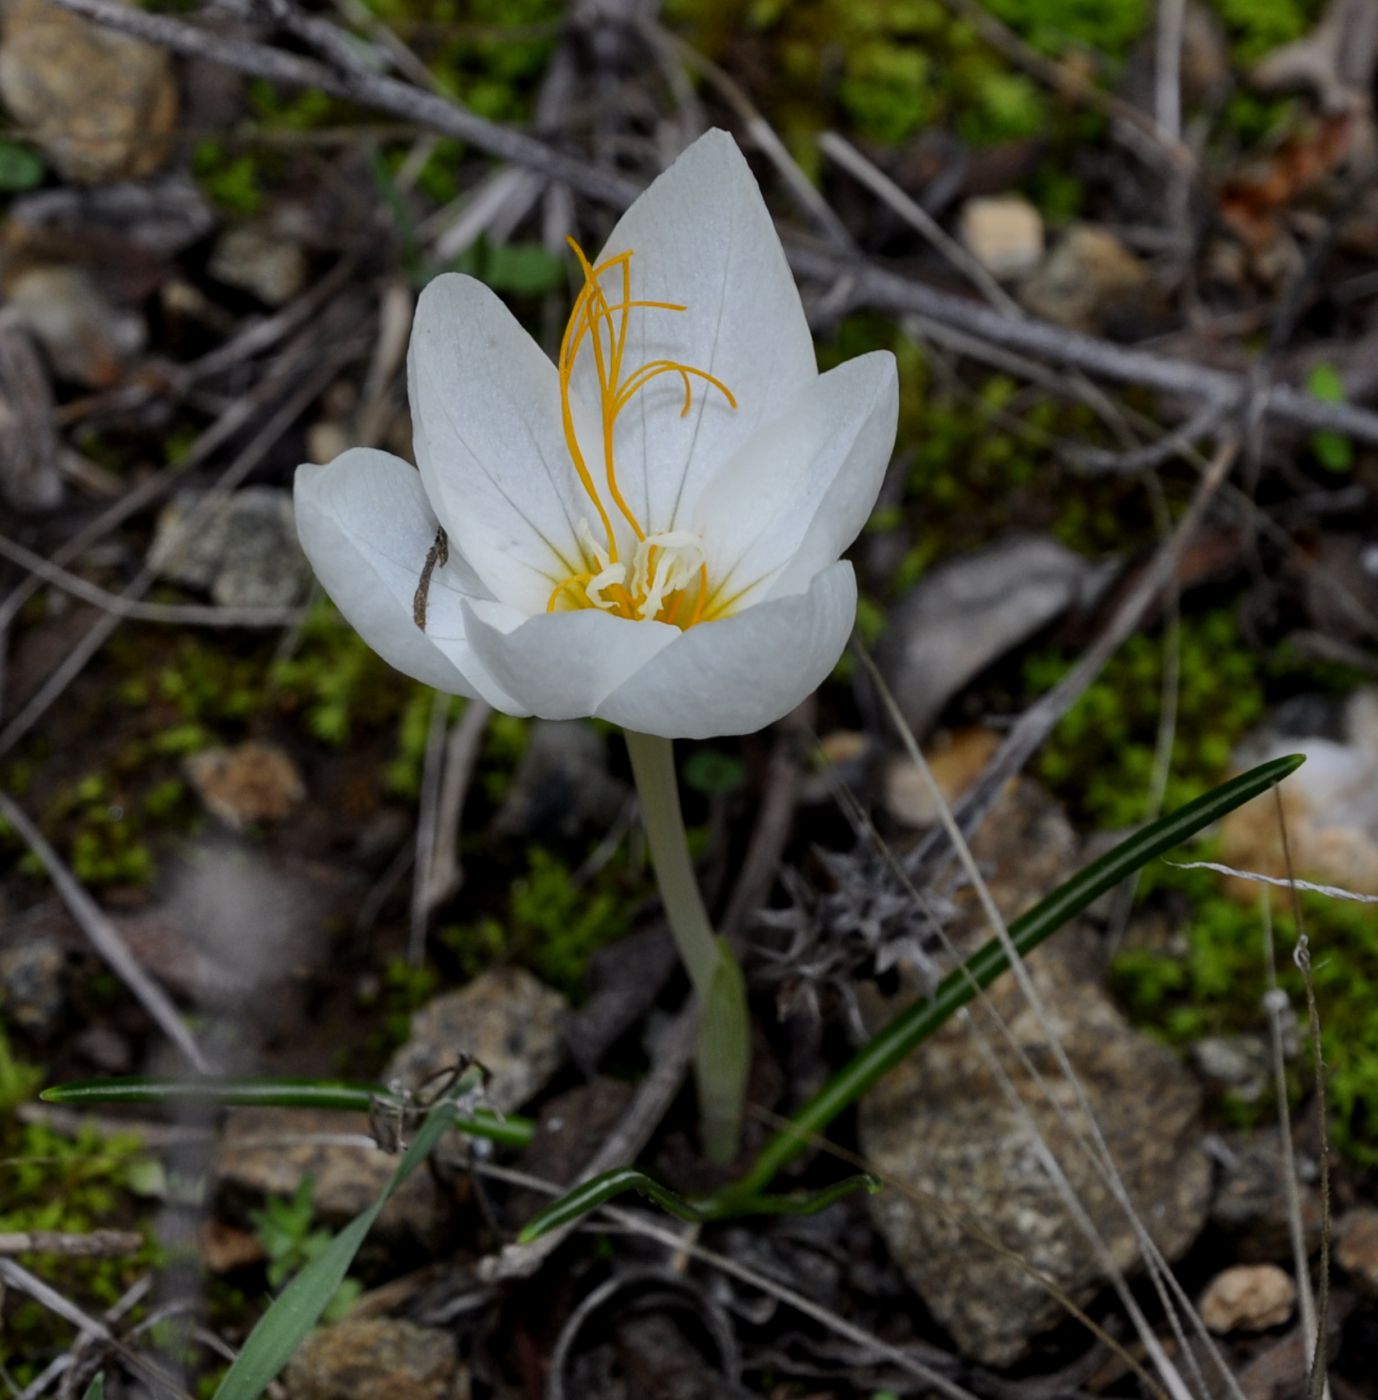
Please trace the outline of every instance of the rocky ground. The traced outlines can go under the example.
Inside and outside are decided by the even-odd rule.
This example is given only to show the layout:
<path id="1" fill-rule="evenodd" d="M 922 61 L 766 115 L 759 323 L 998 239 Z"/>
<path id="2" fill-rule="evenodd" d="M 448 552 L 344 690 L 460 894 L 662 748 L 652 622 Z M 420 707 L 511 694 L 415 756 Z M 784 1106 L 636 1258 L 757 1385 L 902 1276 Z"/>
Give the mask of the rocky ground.
<path id="1" fill-rule="evenodd" d="M 369 0 L 134 8 L 108 0 L 8 0 L 0 29 L 0 1312 L 0 1387 L 35 1396 L 210 1394 L 272 1296 L 388 1183 L 399 1124 L 320 1108 L 77 1108 L 38 1101 L 43 1085 L 102 1076 L 218 1070 L 424 1085 L 463 1052 L 488 1070 L 487 1103 L 533 1128 L 526 1147 L 447 1140 L 384 1209 L 326 1315 L 275 1385 L 288 1400 L 972 1396 L 1011 1400 L 1154 1395 L 1299 1400 L 1318 1314 L 1332 1397 L 1378 1396 L 1378 687 L 1375 66 L 1378 24 L 1371 1 L 1080 6 L 977 2 L 640 5 Z M 621 740 L 603 725 L 513 720 L 414 686 L 370 654 L 317 591 L 295 539 L 291 471 L 363 443 L 410 455 L 404 360 L 417 289 L 442 269 L 482 276 L 547 345 L 569 312 L 568 233 L 596 247 L 627 194 L 708 124 L 737 135 L 780 222 L 825 366 L 878 346 L 896 352 L 903 400 L 894 464 L 855 557 L 863 593 L 857 626 L 951 804 L 972 814 L 974 866 L 1003 918 L 1012 920 L 1134 828 L 1258 761 L 1304 752 L 1298 775 L 1094 905 L 896 1068 L 788 1172 L 785 1185 L 817 1188 L 863 1165 L 882 1185 L 819 1213 L 688 1226 L 630 1196 L 547 1246 L 514 1243 L 524 1221 L 581 1173 L 635 1162 L 680 1192 L 711 1190 L 687 1082 L 686 991 L 659 913 Z M 727 1177 L 873 1033 L 991 935 L 980 890 L 938 837 L 940 813 L 862 661 L 849 654 L 816 697 L 767 734 L 679 746 L 680 779 L 705 898 L 743 954 L 756 1022 L 747 1142 Z"/>

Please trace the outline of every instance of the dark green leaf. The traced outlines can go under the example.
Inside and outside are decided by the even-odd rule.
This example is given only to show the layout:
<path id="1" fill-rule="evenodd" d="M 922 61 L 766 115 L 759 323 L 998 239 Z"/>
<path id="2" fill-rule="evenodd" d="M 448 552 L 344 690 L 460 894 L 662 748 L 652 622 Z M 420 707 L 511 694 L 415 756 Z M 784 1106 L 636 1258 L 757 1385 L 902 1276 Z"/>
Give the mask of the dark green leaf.
<path id="1" fill-rule="evenodd" d="M 20 193 L 33 189 L 43 182 L 45 174 L 44 163 L 37 153 L 28 146 L 0 139 L 0 193 Z"/>

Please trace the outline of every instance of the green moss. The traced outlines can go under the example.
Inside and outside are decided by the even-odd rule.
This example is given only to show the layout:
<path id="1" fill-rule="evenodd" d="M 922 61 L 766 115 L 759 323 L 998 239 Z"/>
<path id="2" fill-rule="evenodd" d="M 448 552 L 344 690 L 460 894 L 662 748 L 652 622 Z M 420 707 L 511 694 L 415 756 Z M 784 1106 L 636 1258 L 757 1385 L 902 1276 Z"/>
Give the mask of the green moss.
<path id="1" fill-rule="evenodd" d="M 310 736 L 332 747 L 343 747 L 360 725 L 379 727 L 391 723 L 415 687 L 385 665 L 327 600 L 319 600 L 311 609 L 302 627 L 299 646 L 293 656 L 272 665 L 267 678 L 280 708 L 299 718 Z"/>
<path id="2" fill-rule="evenodd" d="M 262 664 L 256 657 L 239 655 L 225 644 L 193 635 L 178 638 L 171 657 L 156 672 L 153 688 L 154 697 L 172 708 L 183 723 L 201 725 L 220 730 L 237 730 L 263 706 Z M 131 668 L 137 677 L 148 664 L 136 641 L 130 641 L 122 652 L 121 663 Z"/>
<path id="3" fill-rule="evenodd" d="M 248 216 L 255 214 L 262 208 L 267 196 L 266 179 L 261 157 L 254 153 L 229 151 L 221 141 L 203 140 L 196 143 L 192 152 L 191 171 L 210 198 L 227 212 Z"/>
<path id="4" fill-rule="evenodd" d="M 1163 643 L 1161 638 L 1141 635 L 1130 639 L 1066 716 L 1043 749 L 1036 771 L 1041 780 L 1067 804 L 1077 819 L 1102 828 L 1119 829 L 1146 819 L 1162 694 Z M 1257 658 L 1241 641 L 1230 612 L 1219 610 L 1184 619 L 1180 631 L 1180 676 L 1177 725 L 1165 806 L 1178 806 L 1224 778 L 1233 746 L 1264 712 L 1264 678 Z M 1029 657 L 1024 666 L 1024 682 L 1030 695 L 1042 694 L 1059 681 L 1075 658 L 1058 652 L 1042 652 Z"/>
<path id="5" fill-rule="evenodd" d="M 0 1113 L 0 1232 L 39 1230 L 80 1233 L 99 1228 L 132 1229 L 131 1182 L 140 1165 L 148 1160 L 133 1135 L 103 1138 L 89 1130 L 67 1139 L 43 1124 L 21 1124 L 7 1111 Z M 156 1247 L 148 1242 L 134 1254 L 118 1259 L 86 1259 L 39 1255 L 19 1259 L 82 1308 L 98 1313 L 113 1303 L 137 1278 L 159 1262 Z M 32 1381 L 48 1362 L 71 1347 L 71 1326 L 13 1290 L 0 1301 L 0 1366 L 20 1387 Z M 0 1108 L 10 1110 L 33 1093 L 43 1076 L 38 1068 L 14 1061 L 0 1024 Z"/>
<path id="6" fill-rule="evenodd" d="M 1112 966 L 1113 985 L 1136 1022 L 1173 1043 L 1184 1044 L 1209 1034 L 1266 1030 L 1262 999 L 1267 987 L 1260 910 L 1239 904 L 1222 892 L 1220 878 L 1211 872 L 1179 870 L 1160 862 L 1146 870 L 1143 889 L 1146 897 L 1164 895 L 1186 904 L 1186 953 L 1181 956 L 1141 949 L 1125 950 Z M 1335 1141 L 1351 1160 L 1366 1166 L 1378 1166 L 1378 914 L 1372 908 L 1305 894 L 1301 896 L 1304 923 L 1310 938 Z M 1305 989 L 1291 956 L 1296 939 L 1289 898 L 1273 899 L 1278 978 L 1305 1028 Z M 1309 1090 L 1309 1058 L 1304 1056 L 1292 1068 L 1293 1090 L 1299 1095 Z M 1245 1108 L 1234 1103 L 1229 1110 L 1237 1118 Z M 1266 1115 L 1270 1106 L 1264 1102 L 1252 1111 Z"/>
<path id="7" fill-rule="evenodd" d="M 1049 56 L 1059 57 L 1070 49 L 1081 48 L 1112 61 L 1122 61 L 1148 27 L 1152 11 L 1148 0 L 1117 0 L 1112 5 L 1100 0 L 988 0 L 988 8 L 1034 48 Z"/>
<path id="8" fill-rule="evenodd" d="M 249 1211 L 249 1218 L 268 1258 L 267 1279 L 273 1289 L 279 1289 L 326 1248 L 334 1236 L 334 1231 L 316 1226 L 312 1201 L 313 1181 L 309 1174 L 302 1178 L 292 1197 L 269 1197 L 262 1209 Z M 362 1292 L 362 1285 L 357 1280 L 345 1278 L 321 1314 L 325 1324 L 339 1321 L 349 1310 Z"/>
<path id="9" fill-rule="evenodd" d="M 1300 39 L 1318 18 L 1323 7 L 1323 0 L 1212 0 L 1212 6 L 1223 22 L 1230 40 L 1236 61 L 1243 65 L 1252 64 L 1274 49 Z"/>
<path id="10" fill-rule="evenodd" d="M 647 892 L 644 879 L 631 876 L 610 863 L 590 883 L 578 884 L 569 865 L 550 851 L 534 845 L 528 850 L 526 872 L 510 884 L 505 917 L 492 916 L 467 924 L 445 927 L 439 934 L 440 941 L 456 961 L 463 976 L 471 976 L 493 962 L 501 954 L 530 968 L 538 977 L 575 998 L 581 995 L 587 962 L 595 950 L 629 933 L 629 912 Z"/>
<path id="11" fill-rule="evenodd" d="M 939 0 L 758 0 L 745 11 L 725 0 L 669 0 L 666 16 L 700 49 L 730 66 L 744 48 L 772 73 L 770 86 L 754 93 L 807 169 L 816 175 L 814 136 L 827 126 L 864 141 L 899 145 L 934 127 L 956 130 L 962 139 L 977 146 L 1039 136 L 1060 148 L 1083 113 L 1006 59 Z M 1150 20 L 1149 0 L 1107 5 L 1091 0 L 1005 0 L 997 7 L 1002 20 L 1035 47 L 1058 58 L 1074 48 L 1089 51 L 1113 71 L 1123 62 Z"/>

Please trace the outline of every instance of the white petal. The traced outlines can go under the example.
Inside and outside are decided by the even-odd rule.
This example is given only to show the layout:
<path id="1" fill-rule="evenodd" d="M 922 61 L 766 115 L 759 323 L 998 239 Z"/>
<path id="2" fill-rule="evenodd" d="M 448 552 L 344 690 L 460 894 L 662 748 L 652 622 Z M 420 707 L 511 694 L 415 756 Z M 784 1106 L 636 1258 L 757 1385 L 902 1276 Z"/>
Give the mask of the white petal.
<path id="1" fill-rule="evenodd" d="M 462 603 L 478 586 L 452 546 L 449 563 L 432 571 L 427 599 L 427 632 L 416 627 L 412 606 L 427 554 L 435 542 L 438 521 L 429 506 L 419 474 L 404 461 L 380 451 L 360 448 L 348 451 L 327 466 L 300 465 L 294 483 L 296 525 L 303 548 L 326 592 L 371 648 L 398 670 L 440 690 L 472 697 L 477 693 L 506 710 L 508 697 L 494 685 L 464 639 Z"/>
<path id="2" fill-rule="evenodd" d="M 705 479 L 817 375 L 816 361 L 799 296 L 759 187 L 731 136 L 712 130 L 693 144 L 639 197 L 618 222 L 597 261 L 631 249 L 632 297 L 684 304 L 685 312 L 639 308 L 631 311 L 623 357 L 623 382 L 642 364 L 667 358 L 721 378 L 738 400 L 735 411 L 716 388 L 694 379 L 692 409 L 682 418 L 684 383 L 676 374 L 663 375 L 638 394 L 620 414 L 615 435 L 618 480 L 648 534 L 675 528 L 679 511 Z M 600 404 L 592 352 L 585 348 L 577 361 L 574 381 L 586 404 Z M 611 303 L 621 301 L 619 277 L 609 272 L 602 281 Z"/>
<path id="3" fill-rule="evenodd" d="M 543 612 L 553 587 L 578 568 L 577 528 L 580 518 L 596 519 L 596 509 L 582 491 L 563 435 L 558 371 L 490 289 L 469 277 L 448 273 L 429 282 L 419 298 L 408 360 L 415 451 L 427 492 L 442 523 L 494 596 L 529 613 Z M 583 439 L 597 453 L 596 431 L 581 404 L 574 407 Z"/>
<path id="4" fill-rule="evenodd" d="M 565 719 L 592 715 L 605 697 L 680 636 L 678 629 L 662 623 L 628 620 L 594 609 L 527 615 L 499 603 L 478 603 L 465 607 L 467 632 L 474 649 L 493 677 L 529 712 L 546 719 Z"/>
<path id="5" fill-rule="evenodd" d="M 694 526 L 702 535 L 715 595 L 752 601 L 804 590 L 815 575 L 838 558 L 860 531 L 874 505 L 894 445 L 899 398 L 894 357 L 885 350 L 854 358 L 824 375 L 729 460 L 707 484 L 693 509 Z"/>
<path id="6" fill-rule="evenodd" d="M 672 738 L 700 738 L 753 732 L 784 716 L 817 687 L 833 668 L 845 645 L 855 619 L 856 587 L 851 564 L 840 562 L 818 574 L 808 592 L 761 603 L 734 616 L 690 628 L 600 704 L 593 713 L 625 728 Z"/>

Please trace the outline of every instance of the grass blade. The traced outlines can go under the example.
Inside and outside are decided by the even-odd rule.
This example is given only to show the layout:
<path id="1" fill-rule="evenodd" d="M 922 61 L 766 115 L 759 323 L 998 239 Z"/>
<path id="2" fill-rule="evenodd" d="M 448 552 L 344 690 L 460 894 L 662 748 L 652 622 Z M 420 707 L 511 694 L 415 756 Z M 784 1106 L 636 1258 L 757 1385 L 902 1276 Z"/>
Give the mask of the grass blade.
<path id="1" fill-rule="evenodd" d="M 713 1205 L 737 1210 L 758 1193 L 834 1119 L 1010 965 L 998 940 L 991 940 L 941 982 L 933 995 L 902 1012 L 861 1050 L 767 1144 L 748 1174 L 719 1193 Z M 1257 766 L 1148 825 L 1083 869 L 1009 926 L 1010 938 L 1023 957 L 1109 890 L 1159 856 L 1284 779 L 1304 762 L 1304 756 L 1288 755 Z"/>
<path id="2" fill-rule="evenodd" d="M 432 1151 L 442 1134 L 454 1124 L 453 1104 L 443 1101 L 429 1113 L 417 1136 L 377 1200 L 338 1233 L 324 1249 L 296 1275 L 262 1317 L 214 1394 L 214 1400 L 257 1400 L 279 1374 L 336 1293 L 364 1239 L 391 1196 Z"/>

